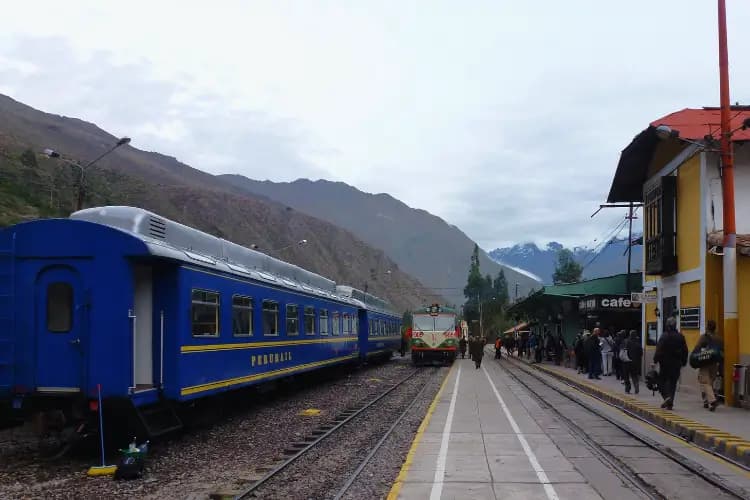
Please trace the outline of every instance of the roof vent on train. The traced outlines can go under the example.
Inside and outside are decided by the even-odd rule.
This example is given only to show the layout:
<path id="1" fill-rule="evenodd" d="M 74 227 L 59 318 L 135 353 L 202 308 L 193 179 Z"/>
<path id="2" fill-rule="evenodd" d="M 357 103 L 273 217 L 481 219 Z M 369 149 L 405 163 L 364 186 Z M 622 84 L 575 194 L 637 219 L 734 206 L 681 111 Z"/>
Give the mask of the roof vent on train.
<path id="1" fill-rule="evenodd" d="M 192 260 L 213 265 L 220 261 L 228 268 L 235 271 L 244 270 L 243 274 L 249 274 L 253 270 L 261 275 L 283 278 L 294 283 L 295 287 L 305 284 L 327 292 L 335 292 L 336 285 L 334 281 L 294 265 L 179 223 L 162 217 L 140 208 L 124 206 L 107 206 L 81 210 L 71 214 L 70 219 L 82 220 L 114 227 L 130 233 L 149 243 L 153 243 L 179 250 Z"/>

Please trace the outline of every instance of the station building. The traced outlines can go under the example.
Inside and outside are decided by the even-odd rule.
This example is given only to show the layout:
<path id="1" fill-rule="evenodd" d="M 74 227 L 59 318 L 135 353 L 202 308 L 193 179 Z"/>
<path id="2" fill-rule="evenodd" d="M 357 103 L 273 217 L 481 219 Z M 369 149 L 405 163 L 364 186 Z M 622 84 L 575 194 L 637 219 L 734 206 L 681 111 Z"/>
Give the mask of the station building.
<path id="1" fill-rule="evenodd" d="M 622 152 L 608 197 L 608 203 L 643 203 L 644 237 L 643 287 L 657 296 L 655 302 L 645 304 L 642 321 L 643 335 L 646 340 L 646 361 L 653 357 L 653 347 L 662 333 L 665 318 L 675 316 L 691 350 L 704 330 L 708 319 L 716 320 L 719 334 L 723 336 L 723 296 L 722 245 L 723 239 L 722 184 L 718 141 L 720 137 L 720 110 L 716 108 L 682 109 L 656 120 L 640 132 Z M 735 204 L 737 239 L 738 323 L 739 335 L 738 352 L 729 343 L 725 354 L 728 368 L 734 363 L 750 364 L 750 145 L 750 130 L 742 124 L 750 117 L 750 106 L 733 106 L 731 123 L 735 165 Z M 730 371 L 725 371 L 725 381 L 729 380 Z"/>
<path id="2" fill-rule="evenodd" d="M 641 331 L 642 314 L 640 304 L 631 301 L 631 291 L 640 291 L 642 287 L 642 275 L 638 273 L 624 273 L 617 275 L 568 284 L 548 285 L 535 292 L 528 297 L 512 305 L 509 311 L 511 317 L 515 316 L 525 321 L 508 331 L 509 333 L 517 329 L 533 332 L 538 335 L 549 333 L 556 335 L 561 334 L 570 347 L 577 334 L 583 330 L 592 330 L 597 324 L 614 332 L 624 329 Z"/>

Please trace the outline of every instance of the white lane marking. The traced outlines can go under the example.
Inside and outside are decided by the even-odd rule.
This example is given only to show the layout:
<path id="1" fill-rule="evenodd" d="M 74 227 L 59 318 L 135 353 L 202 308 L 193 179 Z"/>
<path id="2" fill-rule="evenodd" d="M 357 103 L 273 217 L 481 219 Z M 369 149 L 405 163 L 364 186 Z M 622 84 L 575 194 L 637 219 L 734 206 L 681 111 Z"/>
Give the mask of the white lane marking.
<path id="1" fill-rule="evenodd" d="M 461 371 L 461 365 L 459 364 L 455 383 L 442 436 L 441 445 L 437 460 L 435 474 L 430 496 L 430 500 L 440 500 L 442 493 L 447 456 L 450 434 L 458 390 Z"/>
<path id="2" fill-rule="evenodd" d="M 557 493 L 550 482 L 545 472 L 527 441 L 509 410 L 509 409 L 496 387 L 485 367 L 482 368 L 502 409 L 512 428 L 522 446 L 527 457 L 539 480 L 543 484 L 548 500 L 559 500 Z"/>

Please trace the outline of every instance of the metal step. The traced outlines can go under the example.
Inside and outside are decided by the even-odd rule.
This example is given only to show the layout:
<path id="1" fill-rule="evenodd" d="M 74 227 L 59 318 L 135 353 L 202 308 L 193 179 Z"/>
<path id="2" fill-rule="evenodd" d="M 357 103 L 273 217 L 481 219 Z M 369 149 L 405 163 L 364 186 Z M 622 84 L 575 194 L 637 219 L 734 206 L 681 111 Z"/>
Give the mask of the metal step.
<path id="1" fill-rule="evenodd" d="M 135 410 L 142 424 L 151 438 L 156 437 L 179 430 L 183 428 L 183 424 L 172 405 L 168 401 L 164 400 L 155 404 L 142 407 L 135 407 Z"/>

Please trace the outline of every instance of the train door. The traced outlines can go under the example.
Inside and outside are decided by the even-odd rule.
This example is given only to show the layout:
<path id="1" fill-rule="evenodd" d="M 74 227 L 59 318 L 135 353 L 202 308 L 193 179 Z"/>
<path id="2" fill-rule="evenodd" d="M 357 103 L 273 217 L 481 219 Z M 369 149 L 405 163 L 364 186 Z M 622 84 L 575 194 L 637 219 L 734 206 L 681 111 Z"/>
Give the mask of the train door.
<path id="1" fill-rule="evenodd" d="M 134 265 L 134 304 L 133 333 L 134 337 L 133 346 L 134 354 L 135 390 L 149 390 L 154 386 L 153 369 L 153 317 L 152 270 L 150 266 L 142 265 Z"/>
<path id="2" fill-rule="evenodd" d="M 35 286 L 36 346 L 37 361 L 35 378 L 36 390 L 40 392 L 57 393 L 76 393 L 81 391 L 84 384 L 84 349 L 87 344 L 85 336 L 88 325 L 88 310 L 83 291 L 81 278 L 77 271 L 67 266 L 54 266 L 44 270 L 38 275 Z"/>

